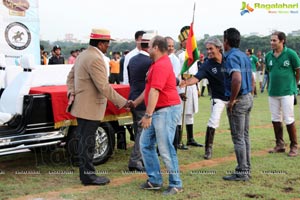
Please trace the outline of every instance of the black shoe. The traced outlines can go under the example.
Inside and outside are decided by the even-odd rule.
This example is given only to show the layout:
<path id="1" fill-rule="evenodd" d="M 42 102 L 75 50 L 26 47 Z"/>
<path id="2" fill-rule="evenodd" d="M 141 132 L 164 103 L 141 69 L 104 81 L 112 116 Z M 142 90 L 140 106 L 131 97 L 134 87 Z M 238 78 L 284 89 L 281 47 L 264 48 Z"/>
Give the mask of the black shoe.
<path id="1" fill-rule="evenodd" d="M 162 185 L 163 184 L 156 184 L 152 183 L 147 180 L 146 182 L 140 185 L 141 190 L 142 189 L 149 190 L 157 190 L 161 189 Z"/>
<path id="2" fill-rule="evenodd" d="M 162 193 L 164 194 L 162 195 L 175 195 L 175 194 L 183 192 L 183 189 L 178 187 L 168 187 L 168 189 Z"/>
<path id="3" fill-rule="evenodd" d="M 224 175 L 223 180 L 230 181 L 249 181 L 250 178 L 249 177 L 247 174 L 241 174 L 243 175 L 239 174 L 234 174 L 226 176 L 225 177 Z"/>
<path id="4" fill-rule="evenodd" d="M 178 144 L 177 149 L 184 150 L 188 150 L 188 147 L 186 146 L 182 143 L 183 144 Z"/>
<path id="5" fill-rule="evenodd" d="M 189 145 L 192 146 L 203 147 L 204 145 L 196 142 L 195 140 L 192 140 L 190 141 L 187 142 L 188 147 Z"/>
<path id="6" fill-rule="evenodd" d="M 136 171 L 141 172 L 145 172 L 145 168 L 141 166 L 137 166 L 139 167 L 128 167 L 129 171 Z"/>
<path id="7" fill-rule="evenodd" d="M 101 177 L 97 177 L 95 180 L 88 182 L 83 182 L 82 180 L 82 184 L 86 186 L 91 185 L 105 185 L 109 183 L 110 181 L 109 179 L 103 176 L 99 176 Z"/>

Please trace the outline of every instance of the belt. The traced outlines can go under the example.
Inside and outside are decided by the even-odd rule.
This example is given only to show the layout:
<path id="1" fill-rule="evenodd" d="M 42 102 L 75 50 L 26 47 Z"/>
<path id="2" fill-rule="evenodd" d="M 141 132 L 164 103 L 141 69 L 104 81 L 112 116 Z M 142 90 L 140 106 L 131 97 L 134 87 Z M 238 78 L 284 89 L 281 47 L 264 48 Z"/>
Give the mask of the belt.
<path id="1" fill-rule="evenodd" d="M 244 96 L 252 93 L 248 93 L 246 94 L 238 94 L 236 98 L 237 99 L 242 96 Z M 225 100 L 229 101 L 230 99 L 231 98 L 227 96 L 226 95 Z"/>
<path id="2" fill-rule="evenodd" d="M 165 106 L 161 107 L 158 107 L 153 110 L 156 111 L 157 111 L 164 108 L 168 107 L 169 106 Z"/>

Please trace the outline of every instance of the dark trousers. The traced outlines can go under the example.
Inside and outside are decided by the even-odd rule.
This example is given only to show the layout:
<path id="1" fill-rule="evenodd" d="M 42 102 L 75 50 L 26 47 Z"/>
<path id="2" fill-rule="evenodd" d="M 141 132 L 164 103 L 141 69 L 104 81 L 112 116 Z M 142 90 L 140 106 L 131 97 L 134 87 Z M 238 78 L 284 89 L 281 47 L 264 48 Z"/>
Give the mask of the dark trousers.
<path id="1" fill-rule="evenodd" d="M 95 170 L 93 163 L 93 158 L 95 146 L 95 134 L 98 127 L 100 123 L 100 121 L 96 121 L 83 119 L 81 118 L 77 118 L 78 125 L 77 128 L 77 133 L 79 141 L 78 147 L 79 157 L 79 163 L 80 179 L 83 183 L 92 181 L 96 179 Z"/>
<path id="2" fill-rule="evenodd" d="M 116 83 L 116 84 L 120 84 L 119 75 L 120 74 L 115 73 L 111 73 L 109 77 L 109 83 L 113 84 Z"/>
<path id="3" fill-rule="evenodd" d="M 131 111 L 133 115 L 133 124 L 135 136 L 135 142 L 129 161 L 128 167 L 138 167 L 142 168 L 143 167 L 143 163 L 142 156 L 140 150 L 140 137 L 143 129 L 139 123 L 140 119 L 141 120 L 145 113 L 145 110 L 136 110 L 132 109 Z"/>

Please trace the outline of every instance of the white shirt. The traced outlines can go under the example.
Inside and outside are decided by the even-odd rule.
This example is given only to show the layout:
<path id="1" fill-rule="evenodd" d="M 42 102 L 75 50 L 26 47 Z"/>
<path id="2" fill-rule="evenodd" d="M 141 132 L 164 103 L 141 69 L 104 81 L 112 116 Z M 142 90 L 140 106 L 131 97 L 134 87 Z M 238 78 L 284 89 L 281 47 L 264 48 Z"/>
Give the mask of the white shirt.
<path id="1" fill-rule="evenodd" d="M 124 61 L 123 76 L 123 84 L 129 84 L 128 76 L 128 72 L 127 68 L 130 60 L 133 56 L 137 55 L 140 51 L 139 52 L 138 48 L 135 48 L 126 55 Z"/>
<path id="2" fill-rule="evenodd" d="M 92 46 L 94 48 L 100 53 L 103 58 L 107 72 L 107 77 L 109 77 L 110 72 L 109 68 L 109 64 L 110 60 L 107 56 L 103 54 L 103 52 L 96 47 Z"/>
<path id="3" fill-rule="evenodd" d="M 179 77 L 181 69 L 180 61 L 179 60 L 175 54 L 173 53 L 169 55 L 169 57 L 171 61 L 173 68 L 174 73 L 176 77 Z"/>
<path id="4" fill-rule="evenodd" d="M 104 55 L 105 56 L 103 56 L 106 68 L 107 72 L 107 77 L 109 77 L 110 73 L 110 65 L 109 67 L 110 58 Z"/>

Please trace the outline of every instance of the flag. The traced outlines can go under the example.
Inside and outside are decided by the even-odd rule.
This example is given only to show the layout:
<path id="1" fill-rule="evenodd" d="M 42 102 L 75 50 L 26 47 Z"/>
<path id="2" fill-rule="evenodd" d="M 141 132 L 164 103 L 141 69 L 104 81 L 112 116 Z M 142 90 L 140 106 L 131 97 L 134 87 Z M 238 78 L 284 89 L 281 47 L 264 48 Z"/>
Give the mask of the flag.
<path id="1" fill-rule="evenodd" d="M 190 29 L 187 40 L 185 55 L 185 60 L 182 68 L 181 73 L 182 74 L 188 70 L 194 63 L 194 62 L 198 60 L 200 56 L 199 57 L 199 52 L 197 46 L 197 42 L 194 35 L 193 30 L 193 23 L 192 21 L 190 28 Z"/>

